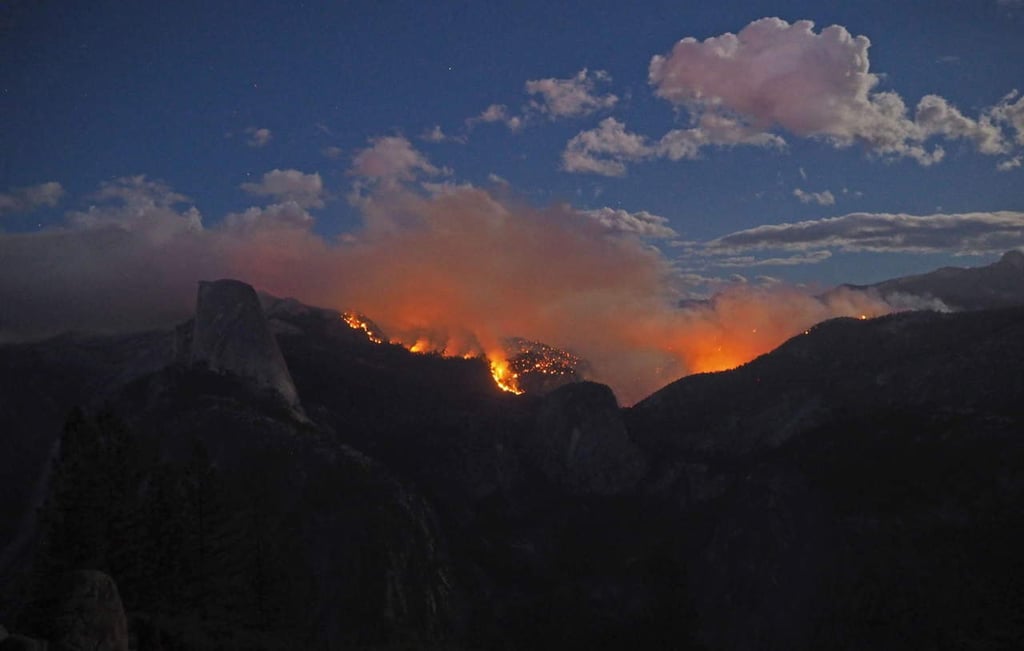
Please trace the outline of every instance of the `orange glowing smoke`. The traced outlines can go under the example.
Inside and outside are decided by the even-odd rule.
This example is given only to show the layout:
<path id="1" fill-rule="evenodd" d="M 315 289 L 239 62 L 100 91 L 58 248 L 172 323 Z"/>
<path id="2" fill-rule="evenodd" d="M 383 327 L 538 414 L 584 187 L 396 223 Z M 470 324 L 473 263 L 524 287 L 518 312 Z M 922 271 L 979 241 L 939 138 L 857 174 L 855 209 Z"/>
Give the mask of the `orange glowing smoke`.
<path id="1" fill-rule="evenodd" d="M 614 233 L 564 204 L 541 209 L 474 187 L 443 188 L 433 195 L 388 183 L 359 198 L 365 226 L 332 244 L 311 232 L 284 228 L 250 233 L 245 241 L 227 246 L 231 273 L 275 294 L 371 316 L 392 341 L 419 352 L 486 357 L 495 369 L 496 381 L 513 391 L 521 390 L 504 343 L 514 336 L 573 351 L 589 363 L 583 377 L 610 385 L 623 405 L 631 404 L 684 375 L 735 367 L 771 350 L 816 323 L 837 316 L 879 315 L 891 310 L 884 302 L 863 292 L 847 291 L 820 298 L 795 288 L 736 285 L 702 305 L 679 308 L 680 278 L 664 254 L 628 233 Z"/>

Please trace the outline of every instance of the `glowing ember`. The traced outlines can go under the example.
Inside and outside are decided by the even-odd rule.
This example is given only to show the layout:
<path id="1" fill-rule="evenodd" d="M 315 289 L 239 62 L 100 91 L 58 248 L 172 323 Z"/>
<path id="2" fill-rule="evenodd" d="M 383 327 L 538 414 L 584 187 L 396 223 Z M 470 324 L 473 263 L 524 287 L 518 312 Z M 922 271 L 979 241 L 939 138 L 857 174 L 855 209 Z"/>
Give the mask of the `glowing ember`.
<path id="1" fill-rule="evenodd" d="M 368 321 L 353 313 L 342 313 L 342 318 L 351 328 L 363 331 L 371 342 L 378 344 L 384 343 L 384 339 L 375 331 Z"/>

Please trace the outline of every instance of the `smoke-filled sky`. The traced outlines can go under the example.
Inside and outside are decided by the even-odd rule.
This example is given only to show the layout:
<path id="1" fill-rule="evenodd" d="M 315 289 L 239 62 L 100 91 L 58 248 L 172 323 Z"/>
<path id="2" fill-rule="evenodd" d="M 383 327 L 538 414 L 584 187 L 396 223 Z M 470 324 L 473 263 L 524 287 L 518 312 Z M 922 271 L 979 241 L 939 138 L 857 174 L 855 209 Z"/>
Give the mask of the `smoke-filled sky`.
<path id="1" fill-rule="evenodd" d="M 1018 0 L 936 0 L 928 2 L 472 2 L 14 2 L 0 8 L 0 337 L 156 323 L 186 313 L 198 278 L 237 276 L 269 291 L 367 314 L 401 337 L 428 337 L 445 349 L 493 351 L 505 336 L 526 336 L 579 350 L 627 401 L 680 374 L 746 360 L 822 317 L 887 310 L 866 296 L 843 295 L 827 306 L 811 295 L 840 282 L 866 283 L 948 264 L 981 265 L 1024 242 L 1024 3 Z M 716 303 L 679 311 L 680 298 L 715 294 Z"/>

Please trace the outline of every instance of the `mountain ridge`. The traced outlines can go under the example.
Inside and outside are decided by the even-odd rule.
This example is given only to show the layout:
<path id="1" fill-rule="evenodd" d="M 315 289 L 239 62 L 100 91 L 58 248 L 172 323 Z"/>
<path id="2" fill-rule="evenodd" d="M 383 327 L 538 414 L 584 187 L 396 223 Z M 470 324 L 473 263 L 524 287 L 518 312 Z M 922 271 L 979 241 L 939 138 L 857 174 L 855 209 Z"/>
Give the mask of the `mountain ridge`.
<path id="1" fill-rule="evenodd" d="M 159 502 L 152 486 L 187 491 L 203 476 L 221 513 L 214 552 L 232 560 L 206 570 L 219 586 L 203 603 L 208 623 L 188 624 L 177 617 L 200 613 L 193 594 L 207 582 L 160 585 L 181 602 L 153 598 L 131 564 L 97 550 L 99 567 L 117 580 L 131 625 L 186 650 L 251 641 L 251 648 L 328 648 L 339 641 L 375 649 L 402 642 L 486 648 L 697 648 L 739 651 L 767 648 L 913 648 L 917 642 L 999 645 L 1000 636 L 1024 636 L 1012 613 L 1024 605 L 1024 570 L 1015 559 L 1024 538 L 1024 517 L 1014 505 L 1024 498 L 1024 443 L 1017 435 L 1024 426 L 1024 306 L 957 313 L 917 312 L 823 322 L 737 370 L 682 378 L 624 410 L 607 387 L 586 382 L 565 384 L 544 395 L 513 396 L 497 389 L 483 360 L 414 354 L 397 345 L 374 343 L 332 311 L 263 296 L 256 333 L 260 361 L 255 379 L 246 364 L 192 364 L 192 338 L 200 320 L 229 324 L 216 335 L 230 337 L 234 300 L 214 302 L 212 312 L 169 331 L 105 338 L 68 337 L 0 348 L 0 413 L 9 423 L 0 486 L 3 532 L 14 534 L 39 472 L 57 442 L 99 432 L 99 445 L 136 441 L 129 504 L 147 518 Z M 83 463 L 60 445 L 37 529 L 1 568 L 0 619 L 7 625 L 25 603 L 16 591 L 45 567 L 58 566 L 45 550 L 62 548 L 52 515 Z M 302 405 L 302 415 L 258 376 L 278 377 L 274 348 Z M 199 543 L 186 526 L 175 558 L 206 568 L 193 551 Z M 262 576 L 273 617 L 243 583 Z M 181 526 L 196 520 L 188 500 L 178 500 Z M 77 403 L 87 412 L 70 420 L 63 417 Z M 146 546 L 128 545 L 146 559 Z M 23 630 L 44 639 L 46 629 Z"/>

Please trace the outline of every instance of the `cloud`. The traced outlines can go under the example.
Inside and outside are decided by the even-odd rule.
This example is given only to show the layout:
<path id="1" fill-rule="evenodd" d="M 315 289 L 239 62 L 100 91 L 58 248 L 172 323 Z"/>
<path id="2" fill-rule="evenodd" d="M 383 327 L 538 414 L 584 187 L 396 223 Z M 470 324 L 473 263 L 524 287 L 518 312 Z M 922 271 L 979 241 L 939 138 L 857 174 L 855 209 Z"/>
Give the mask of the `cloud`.
<path id="1" fill-rule="evenodd" d="M 275 169 L 265 173 L 259 183 L 246 182 L 240 186 L 245 192 L 258 196 L 269 196 L 281 202 L 293 202 L 305 208 L 320 208 L 324 206 L 323 195 L 324 191 L 322 179 L 319 173 L 307 174 L 295 169 Z"/>
<path id="2" fill-rule="evenodd" d="M 597 128 L 580 132 L 568 142 L 562 156 L 562 169 L 571 172 L 586 172 L 609 176 L 623 176 L 626 171 L 625 161 L 639 161 L 653 156 L 656 150 L 648 141 L 646 137 L 626 131 L 625 124 L 609 116 L 602 120 Z"/>
<path id="3" fill-rule="evenodd" d="M 766 266 L 793 266 L 820 263 L 830 258 L 833 254 L 827 250 L 813 251 L 804 254 L 799 254 L 783 257 L 757 258 L 753 256 L 738 256 L 722 258 L 713 262 L 716 267 L 743 267 Z"/>
<path id="4" fill-rule="evenodd" d="M 343 151 L 340 147 L 334 146 L 327 146 L 322 149 L 321 152 L 326 158 L 333 159 L 337 159 L 341 157 Z"/>
<path id="5" fill-rule="evenodd" d="M 743 145 L 767 148 L 782 148 L 785 144 L 781 138 L 772 134 L 755 132 L 727 116 L 704 115 L 695 128 L 671 130 L 654 143 L 645 136 L 627 131 L 625 124 L 611 117 L 602 120 L 596 128 L 580 132 L 568 142 L 562 156 L 562 169 L 571 172 L 592 173 L 608 176 L 624 176 L 627 163 L 660 158 L 666 158 L 673 161 L 698 158 L 704 148 L 710 146 L 729 147 Z"/>
<path id="6" fill-rule="evenodd" d="M 418 174 L 437 175 L 442 171 L 431 164 L 425 156 L 414 148 L 408 140 L 400 135 L 371 139 L 372 146 L 358 152 L 354 158 L 349 174 L 367 179 L 388 182 L 413 180 Z"/>
<path id="7" fill-rule="evenodd" d="M 927 95 L 919 101 L 916 111 L 915 121 L 923 131 L 923 136 L 941 135 L 949 139 L 966 139 L 974 142 L 978 151 L 985 154 L 994 154 L 1005 153 L 1010 145 L 1005 142 L 1001 129 L 993 123 L 989 116 L 984 115 L 977 121 L 963 115 L 943 98 L 935 95 Z"/>
<path id="8" fill-rule="evenodd" d="M 740 145 L 780 149 L 785 146 L 784 140 L 776 135 L 753 130 L 740 122 L 727 116 L 712 114 L 706 114 L 700 117 L 698 126 L 692 128 L 671 130 L 660 139 L 656 150 L 658 155 L 674 161 L 682 159 L 697 159 L 703 148 L 709 146 L 726 146 L 730 147 Z"/>
<path id="9" fill-rule="evenodd" d="M 992 120 L 1011 126 L 1016 132 L 1015 142 L 1020 145 L 1024 145 L 1024 96 L 1015 90 L 1008 94 L 995 106 L 988 110 L 988 115 Z"/>
<path id="10" fill-rule="evenodd" d="M 247 144 L 254 148 L 261 148 L 267 145 L 272 140 L 273 136 L 271 129 L 251 127 L 245 130 L 249 137 Z"/>
<path id="11" fill-rule="evenodd" d="M 835 196 L 828 190 L 821 192 L 807 192 L 799 188 L 793 189 L 793 195 L 799 199 L 801 203 L 807 204 L 812 202 L 822 206 L 835 204 Z"/>
<path id="12" fill-rule="evenodd" d="M 449 138 L 443 131 L 439 125 L 435 125 L 432 129 L 426 131 L 419 137 L 423 140 L 436 143 L 443 142 Z"/>
<path id="13" fill-rule="evenodd" d="M 617 103 L 618 97 L 613 94 L 599 95 L 593 93 L 598 82 L 610 82 L 610 76 L 603 70 L 591 72 L 584 68 L 571 78 L 564 79 L 552 78 L 529 80 L 525 83 L 526 93 L 540 97 L 539 101 L 533 102 L 531 106 L 536 110 L 553 118 L 585 116 L 602 109 L 610 108 Z"/>
<path id="14" fill-rule="evenodd" d="M 918 215 L 875 213 L 853 213 L 837 217 L 773 225 L 765 225 L 732 233 L 706 243 L 705 252 L 729 255 L 757 250 L 802 251 L 830 249 L 848 252 L 870 251 L 877 252 L 944 253 L 972 255 L 1000 252 L 1024 246 L 1024 213 L 1011 211 Z"/>
<path id="15" fill-rule="evenodd" d="M 87 230 L 101 230 L 113 228 L 119 230 L 143 233 L 148 237 L 162 242 L 180 232 L 201 231 L 203 227 L 201 213 L 192 205 L 182 213 L 178 206 L 190 203 L 189 197 L 173 191 L 165 182 L 150 179 L 143 175 L 123 177 L 102 183 L 99 190 L 89 197 L 91 203 L 85 211 L 69 211 L 65 219 L 71 227 Z"/>
<path id="16" fill-rule="evenodd" d="M 472 127 L 479 123 L 492 123 L 499 122 L 504 124 L 510 130 L 515 131 L 523 126 L 523 121 L 521 117 L 509 115 L 507 106 L 500 104 L 491 104 L 477 116 L 467 120 L 467 126 Z"/>
<path id="17" fill-rule="evenodd" d="M 798 136 L 820 138 L 841 148 L 859 141 L 875 154 L 887 157 L 909 157 L 926 166 L 941 161 L 945 152 L 939 145 L 927 150 L 924 142 L 934 136 L 972 141 L 982 154 L 1002 153 L 1007 147 L 993 118 L 982 115 L 977 121 L 964 116 L 941 97 L 929 94 L 919 102 L 915 119 L 911 119 L 903 99 L 893 91 L 876 91 L 881 78 L 870 71 L 868 52 L 870 42 L 865 36 L 853 36 L 842 26 L 834 25 L 815 33 L 813 22 L 803 20 L 791 24 L 778 18 L 763 18 L 749 24 L 737 34 L 727 33 L 700 41 L 690 36 L 679 41 L 667 55 L 654 55 L 649 66 L 649 79 L 657 95 L 695 115 L 728 115 L 763 133 L 778 127 Z"/>
<path id="18" fill-rule="evenodd" d="M 641 237 L 655 239 L 664 239 L 678 237 L 678 233 L 668 225 L 669 219 L 644 211 L 630 212 L 623 209 L 617 209 L 609 207 L 604 207 L 599 209 L 580 211 L 586 216 L 596 221 L 613 232 L 626 233 L 631 233 Z"/>
<path id="19" fill-rule="evenodd" d="M 1022 156 L 1016 156 L 1016 157 L 1002 161 L 997 166 L 997 170 L 1001 172 L 1006 172 L 1022 167 Z"/>
<path id="20" fill-rule="evenodd" d="M 294 200 L 288 200 L 281 203 L 272 204 L 264 207 L 251 207 L 240 213 L 230 213 L 224 218 L 223 228 L 234 231 L 257 231 L 274 230 L 284 228 L 308 228 L 312 226 L 315 220 L 307 211 L 304 205 Z"/>
<path id="21" fill-rule="evenodd" d="M 65 193 L 60 183 L 53 181 L 35 185 L 9 189 L 7 193 L 0 193 L 0 216 L 11 213 L 28 213 L 42 207 L 55 207 Z"/>

